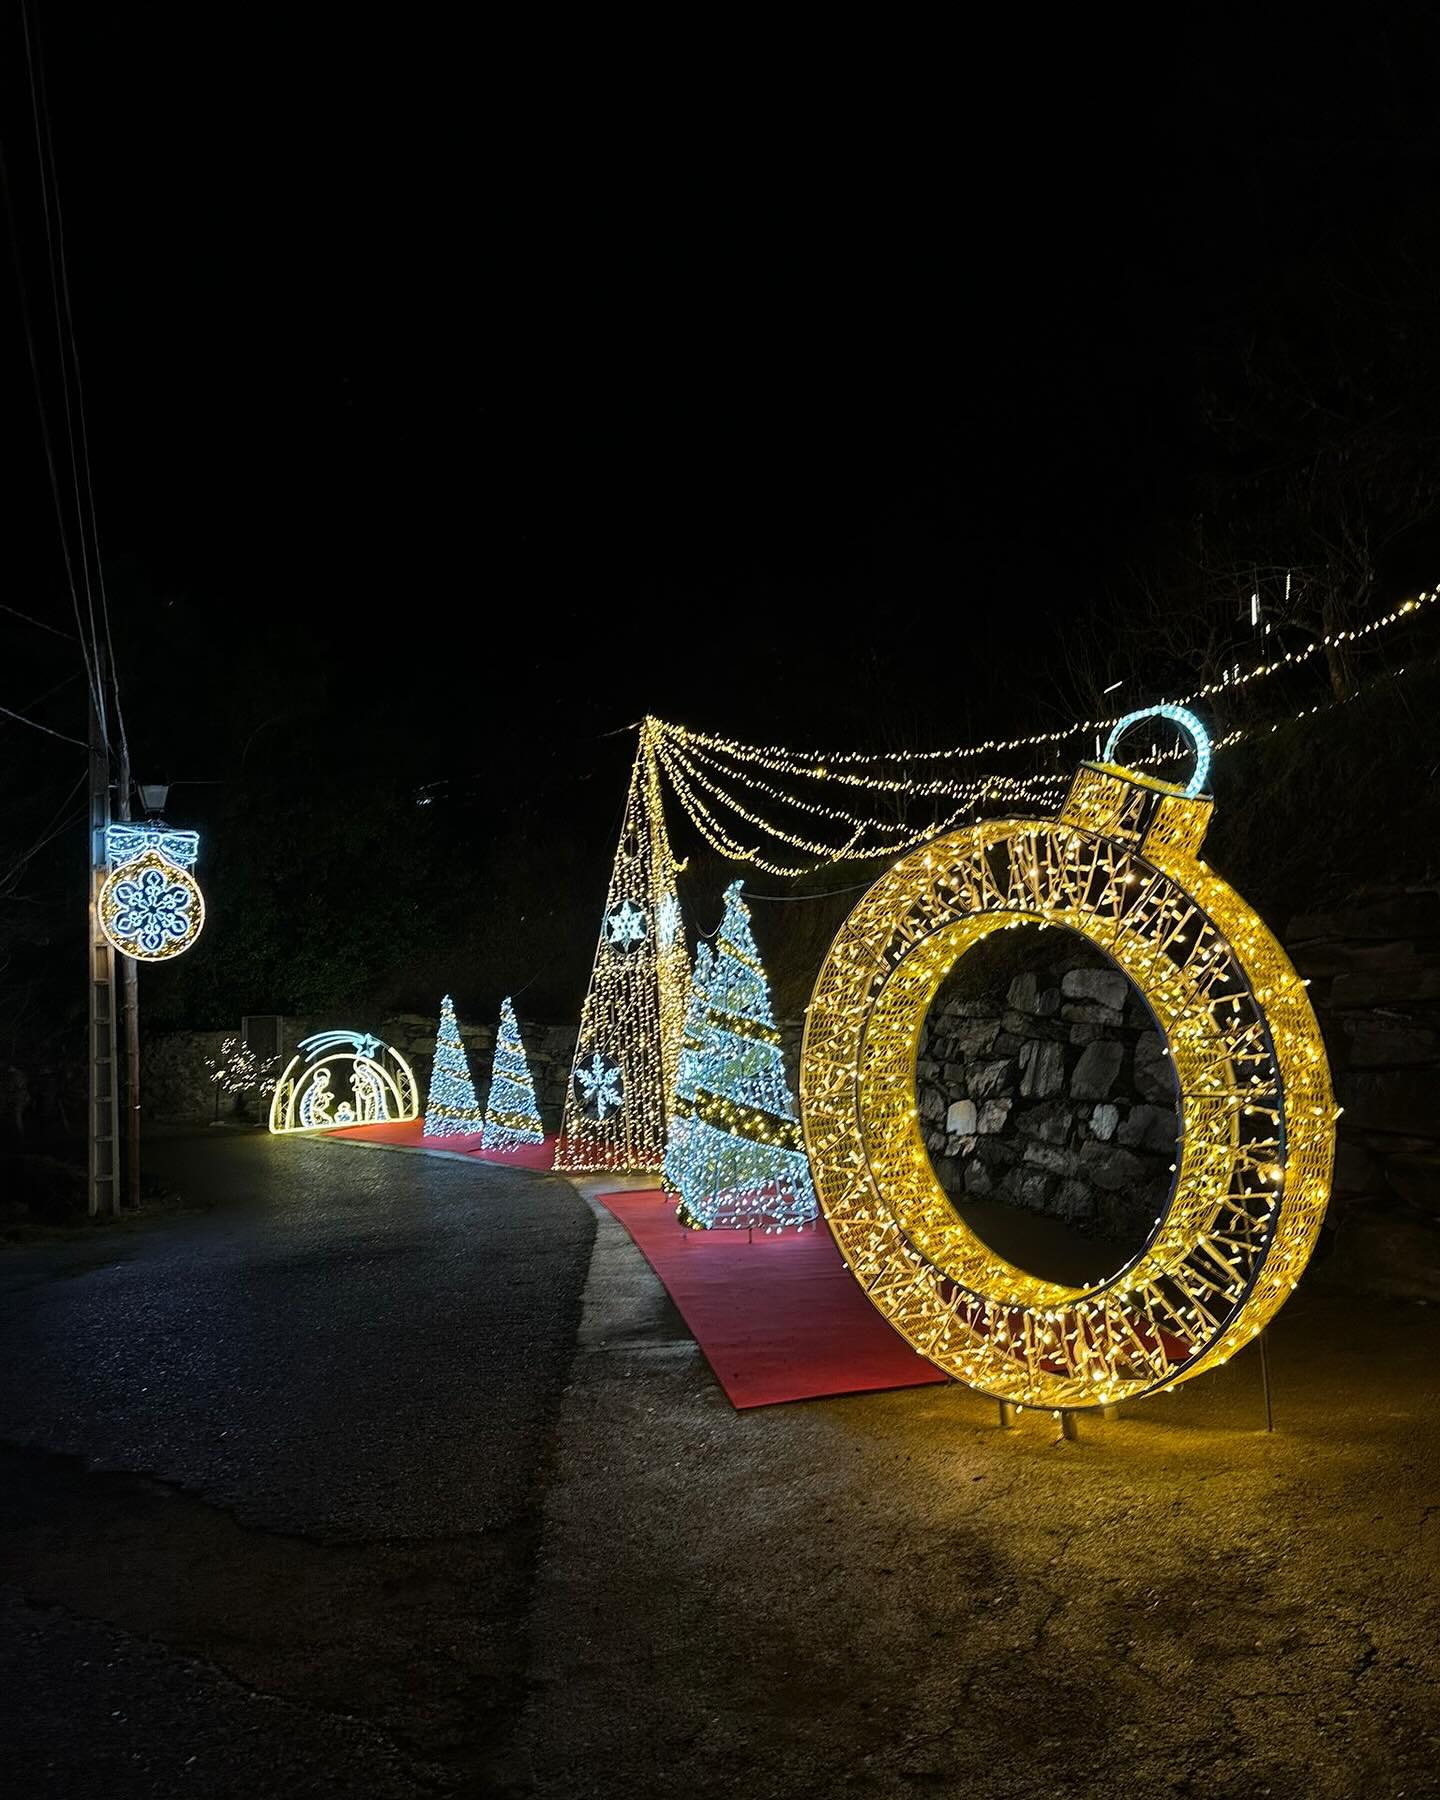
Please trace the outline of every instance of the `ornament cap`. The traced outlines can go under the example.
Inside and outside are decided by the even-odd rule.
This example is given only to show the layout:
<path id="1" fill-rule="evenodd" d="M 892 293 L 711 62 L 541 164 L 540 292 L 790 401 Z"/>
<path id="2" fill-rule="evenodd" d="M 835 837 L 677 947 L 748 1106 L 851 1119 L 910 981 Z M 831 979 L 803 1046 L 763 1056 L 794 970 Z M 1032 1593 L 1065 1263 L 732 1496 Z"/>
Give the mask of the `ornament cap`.
<path id="1" fill-rule="evenodd" d="M 1160 866 L 1197 859 L 1215 804 L 1211 796 L 1188 794 L 1183 787 L 1107 762 L 1082 762 L 1076 770 L 1060 814 L 1060 824 L 1128 843 Z"/>

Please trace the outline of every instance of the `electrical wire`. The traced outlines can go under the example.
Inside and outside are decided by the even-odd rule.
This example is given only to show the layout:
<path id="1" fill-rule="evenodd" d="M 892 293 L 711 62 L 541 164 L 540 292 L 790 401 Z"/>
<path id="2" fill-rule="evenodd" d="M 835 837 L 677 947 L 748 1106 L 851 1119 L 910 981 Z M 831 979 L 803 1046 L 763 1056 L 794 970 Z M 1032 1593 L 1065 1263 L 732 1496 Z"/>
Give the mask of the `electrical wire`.
<path id="1" fill-rule="evenodd" d="M 47 257 L 65 424 L 65 433 L 79 542 L 79 565 L 89 623 L 88 638 L 75 581 L 68 536 L 56 481 L 56 501 L 66 545 L 65 560 L 75 614 L 102 741 L 109 747 L 107 710 L 99 676 L 99 660 L 93 591 L 90 578 L 88 541 L 85 529 L 71 400 L 69 362 L 66 356 L 51 195 L 52 178 L 46 151 L 47 131 L 42 128 L 43 93 L 37 66 L 30 0 L 22 0 L 21 10 Z M 37 384 L 37 399 L 44 403 Z M 52 460 L 52 482 L 56 479 Z"/>
<path id="2" fill-rule="evenodd" d="M 66 255 L 64 223 L 45 80 L 43 53 L 37 55 L 41 109 L 50 173 L 50 189 L 55 219 L 60 295 L 63 305 L 66 333 L 74 375 L 76 411 L 79 425 L 80 467 L 84 476 L 85 506 L 79 517 L 82 539 L 82 564 L 84 559 L 84 536 L 87 518 L 96 589 L 98 593 L 108 659 L 109 682 L 124 759 L 129 763 L 129 749 L 122 711 L 118 668 L 115 656 L 103 566 L 100 553 L 81 365 L 74 323 Z M 73 462 L 74 442 L 72 432 L 71 445 Z M 94 631 L 92 602 L 92 639 Z"/>
<path id="3" fill-rule="evenodd" d="M 4 602 L 0 602 L 0 610 L 10 614 L 33 626 L 72 642 L 76 641 L 73 634 L 28 614 Z M 3 163 L 0 163 L 0 181 L 4 178 Z"/>

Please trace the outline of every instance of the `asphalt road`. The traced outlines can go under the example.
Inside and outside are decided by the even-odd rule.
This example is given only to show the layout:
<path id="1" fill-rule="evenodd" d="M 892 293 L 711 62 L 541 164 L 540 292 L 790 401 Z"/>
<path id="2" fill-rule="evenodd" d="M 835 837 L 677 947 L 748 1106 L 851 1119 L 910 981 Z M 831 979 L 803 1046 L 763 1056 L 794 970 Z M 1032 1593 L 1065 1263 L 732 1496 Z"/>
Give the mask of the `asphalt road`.
<path id="1" fill-rule="evenodd" d="M 949 1386 L 734 1413 L 645 1263 L 621 1229 L 556 1179 L 325 1144 L 214 1138 L 167 1147 L 177 1179 L 228 1194 L 217 1212 L 91 1243 L 2 1257 L 0 1506 L 6 1793 L 83 1799 L 458 1795 L 510 1800 L 1031 1800 L 1035 1797 L 1350 1800 L 1440 1795 L 1440 1313 L 1411 1302 L 1366 1305 L 1308 1278 L 1270 1331 L 1276 1430 L 1266 1433 L 1256 1354 L 1064 1440 L 1046 1414 L 1001 1432 L 991 1402 Z"/>
<path id="2" fill-rule="evenodd" d="M 214 1209 L 87 1241 L 11 1251 L 0 1262 L 0 1559 L 6 1790 L 20 1796 L 382 1796 L 501 1791 L 512 1784 L 508 1744 L 523 1692 L 524 1627 L 535 1562 L 540 1499 L 560 1390 L 569 1370 L 594 1221 L 573 1189 L 551 1176 L 339 1144 L 212 1132 L 151 1145 L 147 1166 Z"/>

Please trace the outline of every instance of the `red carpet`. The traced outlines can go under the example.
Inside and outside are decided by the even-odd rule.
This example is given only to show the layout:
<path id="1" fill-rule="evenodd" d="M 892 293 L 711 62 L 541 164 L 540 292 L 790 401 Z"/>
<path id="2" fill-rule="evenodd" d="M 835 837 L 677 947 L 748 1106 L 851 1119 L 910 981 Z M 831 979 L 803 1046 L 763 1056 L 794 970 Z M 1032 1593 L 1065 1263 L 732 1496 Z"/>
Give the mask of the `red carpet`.
<path id="1" fill-rule="evenodd" d="M 341 1138 L 390 1144 L 412 1149 L 444 1151 L 472 1156 L 485 1161 L 532 1169 L 549 1171 L 553 1164 L 555 1137 L 548 1134 L 541 1143 L 524 1145 L 510 1151 L 480 1150 L 480 1133 L 429 1138 L 423 1135 L 423 1120 L 360 1126 L 330 1132 L 325 1135 Z"/>
<path id="2" fill-rule="evenodd" d="M 597 1198 L 628 1231 L 666 1288 L 737 1410 L 809 1398 L 939 1383 L 948 1379 L 891 1329 L 847 1269 L 823 1219 L 814 1230 L 748 1238 L 742 1230 L 687 1231 L 676 1220 L 673 1200 L 656 1190 L 604 1193 Z"/>

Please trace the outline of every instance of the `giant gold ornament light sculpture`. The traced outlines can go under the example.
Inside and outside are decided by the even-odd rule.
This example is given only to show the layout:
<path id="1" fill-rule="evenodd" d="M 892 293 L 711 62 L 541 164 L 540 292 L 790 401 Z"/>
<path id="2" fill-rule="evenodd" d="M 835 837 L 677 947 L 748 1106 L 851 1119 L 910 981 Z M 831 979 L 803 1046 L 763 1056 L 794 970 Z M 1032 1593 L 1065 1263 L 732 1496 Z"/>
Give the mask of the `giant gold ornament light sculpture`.
<path id="1" fill-rule="evenodd" d="M 806 1143 L 821 1203 L 846 1261 L 883 1315 L 924 1355 L 959 1381 L 1006 1401 L 1061 1410 L 1104 1405 L 1166 1388 L 1224 1361 L 1264 1327 L 1294 1287 L 1315 1242 L 1328 1198 L 1336 1116 L 1324 1046 L 1303 984 L 1269 929 L 1198 855 L 1214 801 L 1106 761 L 1080 765 L 1057 818 L 990 821 L 942 837 L 902 858 L 859 902 L 831 947 L 811 1000 L 802 1055 L 801 1100 Z M 1104 951 L 1141 991 L 1164 1037 L 1179 1088 L 1181 1124 L 1172 1194 L 1147 1243 L 1125 1267 L 1083 1288 L 1037 1278 L 999 1257 L 970 1229 L 939 1185 L 920 1137 L 915 1085 L 918 1036 L 938 985 L 969 948 L 997 929 L 1029 923 L 1073 929 Z M 1198 764 L 1208 748 L 1200 722 L 1178 707 L 1165 711 L 1194 736 Z M 1124 728 L 1146 714 L 1129 717 L 1112 731 L 1107 760 Z"/>

